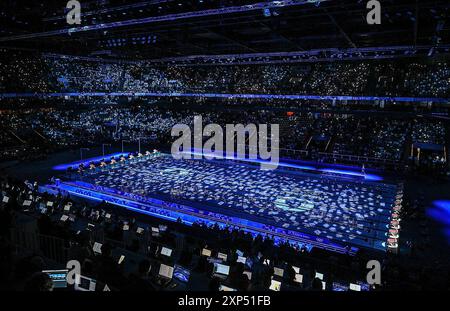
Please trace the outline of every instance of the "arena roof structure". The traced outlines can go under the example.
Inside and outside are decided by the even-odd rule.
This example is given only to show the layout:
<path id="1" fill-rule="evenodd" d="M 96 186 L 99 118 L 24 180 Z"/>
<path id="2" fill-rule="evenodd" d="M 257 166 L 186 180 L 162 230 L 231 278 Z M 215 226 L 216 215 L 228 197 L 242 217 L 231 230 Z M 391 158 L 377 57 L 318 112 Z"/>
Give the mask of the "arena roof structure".
<path id="1" fill-rule="evenodd" d="M 60 1 L 49 1 L 45 4 L 22 4 L 11 1 L 3 1 L 0 5 L 0 15 L 7 17 L 0 31 L 0 47 L 10 49 L 35 49 L 47 53 L 77 55 L 87 57 L 132 60 L 149 60 L 157 62 L 194 63 L 209 63 L 216 64 L 218 59 L 247 63 L 292 61 L 290 62 L 362 58 L 383 58 L 421 56 L 439 56 L 450 52 L 449 2 L 445 1 L 415 0 L 382 0 L 382 25 L 369 25 L 365 17 L 369 11 L 366 7 L 367 1 L 357 0 L 299 0 L 265 1 L 256 0 L 230 1 L 200 0 L 191 1 L 171 0 L 135 1 L 112 0 L 108 1 L 80 1 L 82 6 L 82 25 L 67 25 L 65 4 Z"/>

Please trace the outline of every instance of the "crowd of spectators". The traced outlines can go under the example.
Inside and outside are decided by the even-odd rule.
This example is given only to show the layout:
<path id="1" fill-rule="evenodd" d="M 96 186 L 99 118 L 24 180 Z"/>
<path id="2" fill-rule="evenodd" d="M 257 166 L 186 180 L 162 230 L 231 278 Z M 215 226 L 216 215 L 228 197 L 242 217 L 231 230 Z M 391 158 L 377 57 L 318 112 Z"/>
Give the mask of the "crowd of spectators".
<path id="1" fill-rule="evenodd" d="M 16 57 L 12 57 L 8 54 L 4 53 L 0 51 L 0 92 L 13 92 L 17 91 L 32 92 L 48 92 L 52 91 L 48 78 L 48 68 L 45 63 L 34 55 L 24 55 L 20 53 Z"/>
<path id="2" fill-rule="evenodd" d="M 434 97 L 448 97 L 450 86 L 450 68 L 448 63 L 441 61 L 430 63 L 422 63 L 418 60 L 400 61 L 358 61 L 308 64 L 292 64 L 209 66 L 158 66 L 145 62 L 134 64 L 81 60 L 68 57 L 60 58 L 37 55 L 17 54 L 7 60 L 2 60 L 0 65 L 0 91 L 5 92 L 131 92 L 161 92 L 237 93 L 301 94 L 326 95 Z"/>
<path id="3" fill-rule="evenodd" d="M 402 159 L 404 155 L 406 145 L 406 141 L 410 129 L 409 120 L 394 119 L 386 120 L 388 119 L 366 118 L 357 118 L 351 116 L 337 122 L 335 130 L 336 136 L 333 152 L 340 154 L 361 155 L 359 156 L 385 159 L 389 159 L 398 161 Z"/>
<path id="4" fill-rule="evenodd" d="M 296 155 L 289 151 L 302 151 L 309 152 L 311 156 L 317 158 L 319 153 L 348 156 L 348 155 L 400 162 L 409 158 L 412 143 L 432 143 L 447 147 L 448 137 L 448 129 L 443 121 L 408 118 L 377 117 L 366 115 L 314 113 L 295 113 L 291 114 L 269 111 L 196 111 L 188 109 L 184 111 L 145 106 L 127 105 L 93 105 L 83 109 L 42 109 L 19 111 L 13 110 L 0 116 L 2 120 L 2 141 L 3 159 L 11 155 L 11 150 L 20 153 L 24 146 L 42 145 L 50 151 L 57 149 L 66 150 L 70 148 L 86 147 L 108 143 L 119 143 L 124 140 L 131 142 L 142 141 L 163 150 L 169 150 L 172 142 L 171 129 L 176 124 L 187 124 L 192 127 L 194 115 L 202 115 L 204 124 L 217 123 L 224 127 L 228 124 L 280 124 L 280 156 L 301 158 L 300 154 Z M 438 154 L 441 158 L 446 155 Z"/>
<path id="5" fill-rule="evenodd" d="M 413 96 L 448 97 L 449 91 L 450 68 L 447 63 L 429 64 L 425 65 L 414 63 L 403 65 L 388 63 L 361 62 L 339 63 L 321 63 L 310 65 L 288 65 L 191 67 L 169 66 L 165 68 L 155 68 L 148 64 L 132 65 L 116 65 L 91 62 L 66 65 L 66 60 L 51 59 L 51 64 L 47 64 L 52 70 L 53 75 L 65 77 L 74 82 L 65 84 L 66 89 L 80 91 L 93 91 L 110 90 L 112 84 L 119 90 L 126 92 L 165 92 L 236 93 L 299 94 L 372 96 Z M 95 82 L 87 83 L 86 78 L 90 80 L 95 79 L 97 84 L 95 88 L 90 86 Z M 79 69 L 72 71 L 72 66 Z M 396 73 L 391 76 L 390 71 Z M 78 83 L 82 84 L 81 90 Z M 95 72 L 92 76 L 89 72 Z"/>

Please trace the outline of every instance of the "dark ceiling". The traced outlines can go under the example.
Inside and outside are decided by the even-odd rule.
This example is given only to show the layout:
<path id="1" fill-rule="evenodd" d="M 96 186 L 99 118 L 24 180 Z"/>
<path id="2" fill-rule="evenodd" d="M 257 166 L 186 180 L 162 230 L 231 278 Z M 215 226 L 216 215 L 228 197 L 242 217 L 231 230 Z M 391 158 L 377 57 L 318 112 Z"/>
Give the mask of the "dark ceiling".
<path id="1" fill-rule="evenodd" d="M 82 1 L 82 25 L 74 27 L 93 26 L 85 31 L 76 30 L 68 34 L 70 27 L 66 22 L 64 11 L 66 1 L 45 1 L 45 5 L 37 1 L 25 5 L 18 1 L 2 0 L 0 6 L 0 47 L 24 49 L 35 49 L 45 52 L 84 55 L 100 54 L 104 57 L 135 59 L 153 59 L 191 55 L 212 55 L 250 53 L 307 51 L 314 49 L 339 48 L 355 48 L 387 46 L 443 46 L 450 45 L 449 1 L 411 0 L 382 0 L 382 25 L 368 25 L 366 21 L 366 0 L 324 0 L 319 4 L 306 1 L 296 1 L 274 2 L 268 10 L 252 9 L 244 5 L 254 5 L 265 1 L 214 1 L 210 0 L 182 1 L 159 0 L 147 1 L 116 1 Z M 201 13 L 198 17 L 180 16 L 180 13 Z M 116 22 L 124 22 L 128 25 L 117 25 Z"/>

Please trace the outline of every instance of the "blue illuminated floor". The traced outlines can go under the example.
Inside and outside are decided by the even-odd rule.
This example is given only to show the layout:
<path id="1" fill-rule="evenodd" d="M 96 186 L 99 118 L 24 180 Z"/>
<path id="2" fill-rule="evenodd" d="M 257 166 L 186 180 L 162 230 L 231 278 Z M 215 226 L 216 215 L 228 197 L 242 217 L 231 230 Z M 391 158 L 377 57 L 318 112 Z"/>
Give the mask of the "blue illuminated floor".
<path id="1" fill-rule="evenodd" d="M 277 171 L 264 171 L 248 164 L 221 160 L 175 160 L 169 155 L 160 155 L 134 161 L 108 169 L 94 171 L 57 185 L 59 189 L 67 191 L 75 195 L 100 200 L 105 200 L 130 209 L 173 220 L 179 217 L 188 223 L 199 219 L 242 226 L 253 232 L 269 232 L 288 239 L 303 241 L 324 248 L 330 247 L 343 251 L 346 245 L 385 250 L 386 233 L 397 188 L 393 185 L 359 179 L 331 177 L 318 173 L 313 174 L 300 171 L 287 171 L 282 164 Z"/>

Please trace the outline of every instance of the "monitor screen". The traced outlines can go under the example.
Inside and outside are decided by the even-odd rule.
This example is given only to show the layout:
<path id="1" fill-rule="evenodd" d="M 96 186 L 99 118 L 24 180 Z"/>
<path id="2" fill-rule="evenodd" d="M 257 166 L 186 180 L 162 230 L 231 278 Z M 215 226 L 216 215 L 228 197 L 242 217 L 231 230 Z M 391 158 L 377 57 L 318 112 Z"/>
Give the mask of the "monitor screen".
<path id="1" fill-rule="evenodd" d="M 367 283 L 363 283 L 365 282 L 358 281 L 356 284 L 360 285 L 361 289 L 361 291 L 370 291 L 370 285 Z"/>
<path id="2" fill-rule="evenodd" d="M 350 290 L 355 291 L 361 291 L 361 286 L 358 284 L 356 284 L 350 283 L 350 287 L 349 285 Z"/>
<path id="3" fill-rule="evenodd" d="M 223 263 L 223 260 L 217 258 L 209 257 L 207 258 L 207 262 L 214 264 L 215 263 Z"/>
<path id="4" fill-rule="evenodd" d="M 162 247 L 161 252 L 161 254 L 165 256 L 170 257 L 172 253 L 172 249 L 164 247 Z"/>
<path id="5" fill-rule="evenodd" d="M 300 273 L 300 268 L 295 266 L 292 266 L 293 270 L 294 268 L 295 273 L 298 273 L 296 274 Z"/>
<path id="6" fill-rule="evenodd" d="M 48 274 L 51 279 L 52 279 L 54 288 L 66 288 L 67 286 L 67 275 L 68 271 L 67 269 L 64 269 L 60 270 L 45 270 L 41 272 Z"/>
<path id="7" fill-rule="evenodd" d="M 283 277 L 284 273 L 284 270 L 280 268 L 274 267 L 274 275 L 281 277 Z"/>
<path id="8" fill-rule="evenodd" d="M 212 252 L 211 251 L 211 250 L 205 248 L 203 249 L 202 250 L 202 256 L 205 256 L 210 257 Z"/>
<path id="9" fill-rule="evenodd" d="M 349 289 L 349 287 L 339 283 L 335 282 L 333 282 L 332 287 L 332 291 L 340 291 L 340 292 L 344 291 L 348 291 Z"/>
<path id="10" fill-rule="evenodd" d="M 299 283 L 303 283 L 303 275 L 301 274 L 297 274 L 299 273 L 295 274 L 294 282 Z"/>
<path id="11" fill-rule="evenodd" d="M 280 291 L 281 286 L 281 282 L 277 281 L 272 279 L 271 281 L 271 285 L 270 285 L 269 289 L 273 291 Z"/>
<path id="12" fill-rule="evenodd" d="M 97 242 L 94 242 L 93 249 L 94 253 L 100 254 L 102 253 L 101 250 L 102 244 Z"/>
<path id="13" fill-rule="evenodd" d="M 174 270 L 174 268 L 170 266 L 163 264 L 161 264 L 160 267 L 159 271 L 159 275 L 166 278 L 172 279 L 173 274 Z"/>
<path id="14" fill-rule="evenodd" d="M 323 280 L 323 276 L 324 277 L 322 273 L 316 272 L 315 277 L 316 278 L 320 278 L 318 279 Z"/>
<path id="15" fill-rule="evenodd" d="M 218 263 L 215 263 L 214 266 L 214 273 L 225 275 L 228 275 L 229 273 L 230 268 L 229 266 Z"/>
<path id="16" fill-rule="evenodd" d="M 187 269 L 179 265 L 175 265 L 173 276 L 176 279 L 182 282 L 183 282 L 187 283 L 189 279 L 190 275 L 190 271 Z"/>
<path id="17" fill-rule="evenodd" d="M 125 257 L 124 255 L 121 255 L 118 261 L 119 266 L 123 261 L 124 261 Z"/>
<path id="18" fill-rule="evenodd" d="M 158 226 L 159 230 L 159 231 L 163 232 L 167 230 L 167 226 L 165 225 L 160 225 Z"/>
<path id="19" fill-rule="evenodd" d="M 243 263 L 244 265 L 246 261 L 246 257 L 238 256 L 237 261 L 239 263 Z"/>
<path id="20" fill-rule="evenodd" d="M 217 256 L 219 260 L 220 259 L 224 261 L 228 260 L 227 259 L 227 254 L 221 253 L 219 252 Z"/>
<path id="21" fill-rule="evenodd" d="M 245 265 L 249 268 L 252 269 L 253 265 L 253 261 L 249 256 L 246 260 L 246 261 Z"/>
<path id="22" fill-rule="evenodd" d="M 82 291 L 95 291 L 96 285 L 96 280 L 86 277 L 85 277 L 78 274 L 76 275 L 75 290 Z"/>
<path id="23" fill-rule="evenodd" d="M 237 290 L 230 287 L 224 286 L 225 285 L 220 285 L 219 290 L 220 291 L 237 291 Z"/>

